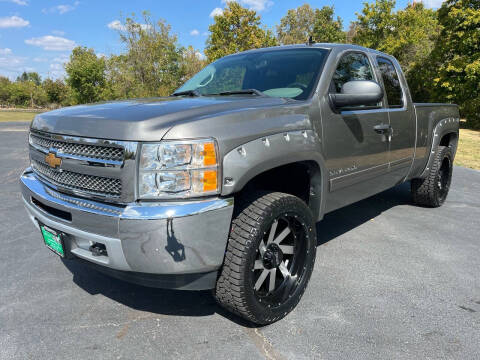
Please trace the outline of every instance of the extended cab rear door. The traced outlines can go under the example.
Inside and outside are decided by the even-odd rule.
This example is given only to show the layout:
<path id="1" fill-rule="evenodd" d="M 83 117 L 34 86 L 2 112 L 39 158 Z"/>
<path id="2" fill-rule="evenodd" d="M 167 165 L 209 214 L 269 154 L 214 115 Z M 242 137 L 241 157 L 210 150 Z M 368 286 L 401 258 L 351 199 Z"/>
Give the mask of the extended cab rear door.
<path id="1" fill-rule="evenodd" d="M 392 185 L 404 179 L 407 175 L 413 160 L 415 148 L 415 136 L 416 128 L 414 111 L 407 85 L 399 64 L 394 58 L 381 54 L 376 55 L 376 61 L 385 93 L 385 102 L 391 128 L 389 140 L 389 158 L 390 168 L 389 175 Z"/>

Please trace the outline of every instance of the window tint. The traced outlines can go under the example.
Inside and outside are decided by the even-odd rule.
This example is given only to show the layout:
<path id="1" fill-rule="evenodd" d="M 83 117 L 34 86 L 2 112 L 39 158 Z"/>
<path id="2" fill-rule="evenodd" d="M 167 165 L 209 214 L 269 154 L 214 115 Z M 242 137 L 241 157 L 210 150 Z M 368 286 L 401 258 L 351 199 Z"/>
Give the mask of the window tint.
<path id="1" fill-rule="evenodd" d="M 195 90 L 203 95 L 211 95 L 226 91 L 233 91 L 245 89 L 256 89 L 262 91 L 266 95 L 276 97 L 286 97 L 301 100 L 307 99 L 314 89 L 319 74 L 322 69 L 323 62 L 328 53 L 326 49 L 312 48 L 299 48 L 301 49 L 267 50 L 233 55 L 221 59 L 209 65 L 186 82 L 177 92 L 191 90 Z"/>
<path id="2" fill-rule="evenodd" d="M 377 61 L 382 77 L 388 102 L 388 108 L 394 108 L 403 107 L 403 95 L 398 75 L 394 66 L 390 60 L 383 58 L 378 58 Z"/>
<path id="3" fill-rule="evenodd" d="M 349 81 L 360 80 L 374 80 L 372 69 L 370 65 L 369 61 L 366 55 L 359 53 L 348 53 L 342 57 L 337 67 L 333 76 L 331 87 L 332 92 L 340 93 L 343 85 L 344 84 Z"/>

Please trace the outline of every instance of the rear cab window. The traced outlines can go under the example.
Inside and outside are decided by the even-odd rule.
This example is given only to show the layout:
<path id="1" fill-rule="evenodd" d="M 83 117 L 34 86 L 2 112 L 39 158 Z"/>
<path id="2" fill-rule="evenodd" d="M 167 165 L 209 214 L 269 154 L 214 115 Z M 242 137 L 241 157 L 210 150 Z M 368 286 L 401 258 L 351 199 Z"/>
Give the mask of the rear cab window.
<path id="1" fill-rule="evenodd" d="M 388 104 L 388 108 L 403 108 L 404 104 L 403 95 L 403 90 L 402 90 L 398 74 L 396 69 L 392 62 L 388 59 L 383 57 L 377 57 L 377 62 L 382 78 L 387 99 Z"/>

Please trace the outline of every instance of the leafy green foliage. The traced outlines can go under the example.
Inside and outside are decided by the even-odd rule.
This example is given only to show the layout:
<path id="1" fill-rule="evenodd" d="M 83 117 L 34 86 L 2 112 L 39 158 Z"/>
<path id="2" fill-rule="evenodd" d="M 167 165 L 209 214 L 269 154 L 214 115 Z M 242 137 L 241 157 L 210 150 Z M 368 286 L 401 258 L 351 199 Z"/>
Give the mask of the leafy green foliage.
<path id="1" fill-rule="evenodd" d="M 346 41 L 346 35 L 343 29 L 343 23 L 341 18 L 334 19 L 334 7 L 326 6 L 320 9 L 312 9 L 309 4 L 305 4 L 295 9 L 290 9 L 285 16 L 281 19 L 280 23 L 277 27 L 277 38 L 280 43 L 285 45 L 294 44 L 305 43 L 311 35 L 316 42 L 333 42 L 342 43 Z"/>
<path id="2" fill-rule="evenodd" d="M 49 79 L 45 79 L 42 85 L 47 97 L 49 104 L 68 104 L 69 89 L 63 81 L 59 79 L 55 80 Z"/>
<path id="3" fill-rule="evenodd" d="M 371 48 L 380 50 L 383 49 L 384 40 L 391 36 L 394 29 L 393 22 L 393 10 L 395 6 L 395 0 L 375 0 L 375 3 L 364 3 L 364 7 L 361 14 L 357 13 L 356 30 L 356 34 L 353 39 L 353 43 Z"/>
<path id="4" fill-rule="evenodd" d="M 313 30 L 313 39 L 317 42 L 343 43 L 346 41 L 346 34 L 343 30 L 343 21 L 339 16 L 335 21 L 334 16 L 334 8 L 329 6 L 325 6 L 321 9 L 315 9 L 315 20 Z"/>
<path id="5" fill-rule="evenodd" d="M 115 97 L 132 97 L 163 96 L 169 94 L 178 87 L 181 76 L 182 50 L 178 47 L 176 35 L 171 35 L 171 27 L 163 20 L 153 21 L 148 12 L 144 12 L 142 16 L 143 24 L 138 23 L 134 15 L 126 20 L 124 26 L 126 31 L 120 31 L 119 36 L 126 49 L 126 53 L 114 58 L 110 65 L 114 65 L 109 75 Z"/>
<path id="6" fill-rule="evenodd" d="M 431 63 L 435 63 L 436 72 L 433 80 L 434 90 L 434 98 L 438 100 L 443 99 L 460 104 L 461 115 L 467 118 L 467 125 L 476 128 L 480 128 L 480 2 L 476 0 L 449 0 L 444 2 L 438 13 L 438 18 L 442 28 L 441 32 L 432 55 Z"/>
<path id="7" fill-rule="evenodd" d="M 17 81 L 23 82 L 30 81 L 31 81 L 37 85 L 37 86 L 41 84 L 41 78 L 39 74 L 35 72 L 26 72 L 24 71 L 18 78 L 17 76 Z"/>
<path id="8" fill-rule="evenodd" d="M 207 63 L 206 59 L 203 58 L 202 54 L 191 46 L 190 46 L 185 49 L 182 49 L 181 54 L 182 57 L 181 62 L 181 78 L 178 84 L 182 84 L 205 67 Z"/>
<path id="9" fill-rule="evenodd" d="M 67 74 L 66 82 L 71 87 L 74 99 L 78 103 L 86 103 L 98 101 L 102 99 L 102 95 L 105 90 L 106 80 L 106 64 L 105 59 L 96 55 L 93 49 L 88 49 L 85 47 L 76 47 L 70 56 L 70 61 L 64 66 Z"/>
<path id="10" fill-rule="evenodd" d="M 353 37 L 353 42 L 360 45 L 378 50 L 392 55 L 397 58 L 407 76 L 412 68 L 417 64 L 423 63 L 428 57 L 433 49 L 436 38 L 440 30 L 435 11 L 425 8 L 422 3 L 414 4 L 410 4 L 403 10 L 393 12 L 395 1 L 391 0 L 377 0 L 372 4 L 365 4 L 361 14 L 358 14 L 358 19 L 355 24 L 356 33 Z"/>
<path id="11" fill-rule="evenodd" d="M 247 9 L 234 2 L 228 2 L 223 14 L 215 16 L 213 24 L 209 26 L 210 34 L 208 38 L 205 53 L 209 61 L 214 61 L 224 56 L 246 50 L 264 47 L 275 46 L 277 43 L 276 39 L 271 31 L 262 28 L 260 18 L 254 10 Z"/>

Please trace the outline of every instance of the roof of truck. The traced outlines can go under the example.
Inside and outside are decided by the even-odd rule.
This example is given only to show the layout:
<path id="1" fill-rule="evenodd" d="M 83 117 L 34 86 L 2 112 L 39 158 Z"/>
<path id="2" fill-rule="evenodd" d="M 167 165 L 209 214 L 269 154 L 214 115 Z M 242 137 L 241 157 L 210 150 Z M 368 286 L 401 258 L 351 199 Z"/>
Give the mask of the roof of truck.
<path id="1" fill-rule="evenodd" d="M 390 55 L 380 52 L 380 51 L 353 44 L 328 43 L 327 43 L 315 43 L 311 44 L 303 44 L 285 45 L 270 47 L 255 49 L 248 50 L 241 52 L 229 55 L 227 56 L 232 56 L 240 54 L 259 52 L 274 50 L 294 49 L 299 48 L 312 48 L 335 49 L 345 49 L 360 50 L 368 52 L 390 56 Z"/>

